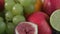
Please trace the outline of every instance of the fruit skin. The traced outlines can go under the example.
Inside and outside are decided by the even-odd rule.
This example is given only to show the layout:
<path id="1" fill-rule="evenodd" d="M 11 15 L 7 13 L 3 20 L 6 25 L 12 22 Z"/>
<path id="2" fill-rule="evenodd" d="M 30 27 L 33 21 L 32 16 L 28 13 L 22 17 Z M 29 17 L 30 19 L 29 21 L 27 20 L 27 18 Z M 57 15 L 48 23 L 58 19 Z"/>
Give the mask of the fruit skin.
<path id="1" fill-rule="evenodd" d="M 1 13 L 4 9 L 4 0 L 0 0 L 0 11 Z"/>
<path id="2" fill-rule="evenodd" d="M 27 21 L 32 22 L 38 25 L 38 34 L 52 34 L 52 31 L 47 21 L 48 19 L 49 21 L 49 19 L 48 15 L 42 12 L 37 12 L 33 14 L 27 19 Z"/>
<path id="3" fill-rule="evenodd" d="M 7 25 L 6 29 L 6 33 L 9 34 L 14 34 L 14 29 L 15 27 L 13 23 L 9 22 L 10 23 L 7 23 L 6 27 Z"/>
<path id="4" fill-rule="evenodd" d="M 53 0 L 55 1 L 51 0 L 44 0 L 42 1 L 43 5 L 43 10 L 50 16 L 56 9 L 60 9 L 60 0 Z"/>
<path id="5" fill-rule="evenodd" d="M 18 4 L 15 4 L 12 10 L 12 12 L 14 16 L 19 15 L 23 15 L 23 6 L 21 4 L 17 3 Z"/>
<path id="6" fill-rule="evenodd" d="M 50 0 L 44 0 L 43 3 L 43 10 L 50 16 L 54 9 L 55 9 L 53 5 L 52 5 Z"/>
<path id="7" fill-rule="evenodd" d="M 41 10 L 42 6 L 42 1 L 40 0 L 36 0 L 35 7 L 35 11 L 37 11 Z"/>
<path id="8" fill-rule="evenodd" d="M 32 0 L 36 3 L 30 5 L 30 6 L 25 7 L 25 13 L 26 19 L 28 17 L 33 13 L 41 10 L 42 6 L 42 1 L 40 0 Z"/>
<path id="9" fill-rule="evenodd" d="M 0 17 L 0 22 L 3 22 L 4 21 L 2 17 Z"/>
<path id="10" fill-rule="evenodd" d="M 13 16 L 12 12 L 8 11 L 7 13 L 6 11 L 5 17 L 6 21 L 11 21 L 13 17 Z"/>
<path id="11" fill-rule="evenodd" d="M 51 0 L 52 5 L 54 5 L 55 9 L 60 9 L 60 0 L 54 0 L 56 1 Z"/>
<path id="12" fill-rule="evenodd" d="M 55 7 L 51 2 L 51 0 L 44 0 L 42 1 L 43 5 L 43 10 L 50 16 L 55 9 Z"/>
<path id="13" fill-rule="evenodd" d="M 6 28 L 6 24 L 4 22 L 0 22 L 0 34 L 4 32 Z"/>
<path id="14" fill-rule="evenodd" d="M 16 15 L 18 16 L 14 16 L 12 22 L 13 20 L 14 25 L 16 25 L 20 22 L 24 22 L 25 21 L 25 17 L 24 16 Z"/>
<path id="15" fill-rule="evenodd" d="M 22 6 L 28 6 L 32 4 L 32 0 L 18 0 Z"/>
<path id="16" fill-rule="evenodd" d="M 15 28 L 15 34 L 21 34 L 22 33 L 22 34 L 33 34 L 34 31 L 34 34 L 38 34 L 38 27 L 37 24 L 35 24 L 31 22 L 21 22 L 16 26 L 16 28 Z M 30 28 L 31 25 L 31 28 Z M 21 28 L 23 28 L 21 29 Z M 28 25 L 28 26 L 27 25 Z M 31 29 L 32 28 L 32 29 Z"/>
<path id="17" fill-rule="evenodd" d="M 33 13 L 34 13 L 35 8 L 34 5 L 29 5 L 31 6 L 24 7 L 24 14 L 26 18 L 28 17 Z"/>
<path id="18" fill-rule="evenodd" d="M 11 11 L 12 9 L 15 4 L 14 0 L 5 0 L 5 10 Z"/>

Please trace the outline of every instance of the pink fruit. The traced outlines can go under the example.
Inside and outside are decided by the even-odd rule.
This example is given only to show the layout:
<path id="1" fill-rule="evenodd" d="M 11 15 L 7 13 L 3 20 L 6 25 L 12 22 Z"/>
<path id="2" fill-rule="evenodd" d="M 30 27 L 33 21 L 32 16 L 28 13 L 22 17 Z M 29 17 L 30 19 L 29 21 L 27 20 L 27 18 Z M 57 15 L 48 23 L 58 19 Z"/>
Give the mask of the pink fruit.
<path id="1" fill-rule="evenodd" d="M 53 0 L 55 1 L 51 0 L 51 4 L 54 5 L 54 6 L 56 9 L 60 9 L 60 0 Z"/>
<path id="2" fill-rule="evenodd" d="M 43 0 L 43 10 L 50 16 L 55 9 L 55 7 L 51 2 L 50 0 Z M 56 0 L 54 0 L 54 1 L 55 1 Z"/>
<path id="3" fill-rule="evenodd" d="M 60 0 L 42 0 L 43 4 L 43 10 L 50 16 L 56 9 L 60 9 Z"/>
<path id="4" fill-rule="evenodd" d="M 0 0 L 0 11 L 3 11 L 4 7 L 4 0 Z"/>
<path id="5" fill-rule="evenodd" d="M 15 29 L 15 33 L 18 34 L 38 34 L 38 29 L 36 28 L 38 28 L 36 24 L 29 22 L 20 22 L 20 25 L 19 23 Z"/>
<path id="6" fill-rule="evenodd" d="M 52 34 L 51 28 L 50 27 L 47 21 L 47 19 L 49 19 L 48 15 L 42 12 L 37 12 L 33 14 L 27 19 L 29 22 L 32 22 L 38 25 L 38 34 Z"/>

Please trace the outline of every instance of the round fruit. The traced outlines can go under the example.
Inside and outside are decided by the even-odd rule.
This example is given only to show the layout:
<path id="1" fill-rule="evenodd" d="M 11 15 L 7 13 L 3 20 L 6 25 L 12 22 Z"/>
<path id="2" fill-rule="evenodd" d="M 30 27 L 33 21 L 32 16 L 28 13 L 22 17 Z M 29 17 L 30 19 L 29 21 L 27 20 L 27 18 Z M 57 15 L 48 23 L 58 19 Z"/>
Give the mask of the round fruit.
<path id="1" fill-rule="evenodd" d="M 13 15 L 9 10 L 7 13 L 6 11 L 5 17 L 7 21 L 11 21 L 13 17 Z"/>
<path id="2" fill-rule="evenodd" d="M 11 22 L 7 23 L 6 32 L 8 34 L 14 34 L 14 28 L 15 28 L 13 23 L 9 23 Z"/>
<path id="3" fill-rule="evenodd" d="M 33 13 L 35 9 L 34 5 L 29 5 L 31 6 L 24 7 L 24 11 L 26 16 L 27 17 Z"/>
<path id="4" fill-rule="evenodd" d="M 60 25 L 59 27 L 60 23 L 60 9 L 59 9 L 54 12 L 52 14 L 50 18 L 50 23 L 53 28 L 58 31 L 60 31 Z"/>
<path id="5" fill-rule="evenodd" d="M 30 16 L 28 17 L 27 21 L 30 22 L 34 23 L 38 25 L 38 34 L 52 34 L 52 31 L 47 21 L 48 19 L 49 21 L 49 16 L 43 12 L 38 12 L 34 13 Z"/>
<path id="6" fill-rule="evenodd" d="M 35 8 L 34 5 L 31 5 L 23 8 L 25 8 L 25 13 L 29 14 L 33 13 Z"/>
<path id="7" fill-rule="evenodd" d="M 55 9 L 55 5 L 50 1 L 52 0 L 44 0 L 43 3 L 43 10 L 50 16 L 53 12 Z M 54 0 L 54 2 L 55 2 L 55 1 Z"/>
<path id="8" fill-rule="evenodd" d="M 17 0 L 22 4 L 20 5 L 27 6 L 28 6 L 32 4 L 32 0 Z"/>
<path id="9" fill-rule="evenodd" d="M 23 13 L 23 6 L 20 4 L 15 4 L 15 6 L 14 6 L 12 11 L 13 15 L 22 15 Z"/>
<path id="10" fill-rule="evenodd" d="M 19 22 L 24 22 L 25 21 L 25 17 L 23 16 L 18 15 L 13 18 L 13 22 L 16 26 Z"/>
<path id="11" fill-rule="evenodd" d="M 7 1 L 9 0 L 6 1 L 8 2 L 5 2 L 5 8 L 6 10 L 10 10 L 11 11 L 13 6 L 15 5 L 15 2 L 11 0 Z"/>
<path id="12" fill-rule="evenodd" d="M 0 22 L 3 22 L 4 21 L 2 17 L 0 17 Z"/>
<path id="13" fill-rule="evenodd" d="M 6 28 L 6 24 L 4 22 L 0 22 L 0 34 L 4 32 Z"/>
<path id="14" fill-rule="evenodd" d="M 38 34 L 38 28 L 36 24 L 29 22 L 20 22 L 20 25 L 19 23 L 15 29 L 15 33 L 18 34 Z"/>

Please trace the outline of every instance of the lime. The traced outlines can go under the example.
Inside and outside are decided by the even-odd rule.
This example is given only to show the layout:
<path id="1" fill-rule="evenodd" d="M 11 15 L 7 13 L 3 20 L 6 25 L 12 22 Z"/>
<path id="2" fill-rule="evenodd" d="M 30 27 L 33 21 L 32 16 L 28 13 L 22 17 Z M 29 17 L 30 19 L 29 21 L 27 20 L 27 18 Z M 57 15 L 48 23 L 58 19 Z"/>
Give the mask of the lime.
<path id="1" fill-rule="evenodd" d="M 60 31 L 60 9 L 59 9 L 55 11 L 54 11 L 51 16 L 50 19 L 50 23 L 53 28 L 58 31 Z"/>
<path id="2" fill-rule="evenodd" d="M 0 34 L 4 32 L 6 28 L 6 24 L 4 22 L 0 22 Z"/>

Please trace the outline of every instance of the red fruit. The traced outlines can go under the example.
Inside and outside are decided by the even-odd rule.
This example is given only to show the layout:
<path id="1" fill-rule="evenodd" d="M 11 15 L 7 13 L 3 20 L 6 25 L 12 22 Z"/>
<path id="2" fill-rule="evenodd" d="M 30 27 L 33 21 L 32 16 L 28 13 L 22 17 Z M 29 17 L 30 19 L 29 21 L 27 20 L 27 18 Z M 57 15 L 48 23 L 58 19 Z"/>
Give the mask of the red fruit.
<path id="1" fill-rule="evenodd" d="M 50 16 L 55 9 L 55 7 L 51 2 L 51 0 L 43 0 L 43 10 Z M 56 0 L 54 0 L 54 1 L 55 1 Z"/>
<path id="2" fill-rule="evenodd" d="M 27 20 L 34 23 L 38 25 L 38 34 L 52 34 L 51 28 L 50 27 L 47 21 L 47 19 L 49 19 L 48 15 L 44 14 L 46 13 L 41 12 L 37 12 L 33 14 L 32 14 Z"/>
<path id="3" fill-rule="evenodd" d="M 18 34 L 38 34 L 38 28 L 36 24 L 29 22 L 20 22 L 20 25 L 19 23 L 15 29 L 15 33 Z"/>
<path id="4" fill-rule="evenodd" d="M 60 9 L 60 0 L 44 0 L 42 1 L 43 3 L 43 10 L 50 16 L 56 9 Z"/>
<path id="5" fill-rule="evenodd" d="M 0 0 L 0 11 L 3 11 L 4 7 L 4 0 Z"/>
<path id="6" fill-rule="evenodd" d="M 60 0 L 53 0 L 55 1 L 51 0 L 51 4 L 54 5 L 55 9 L 60 9 Z"/>

